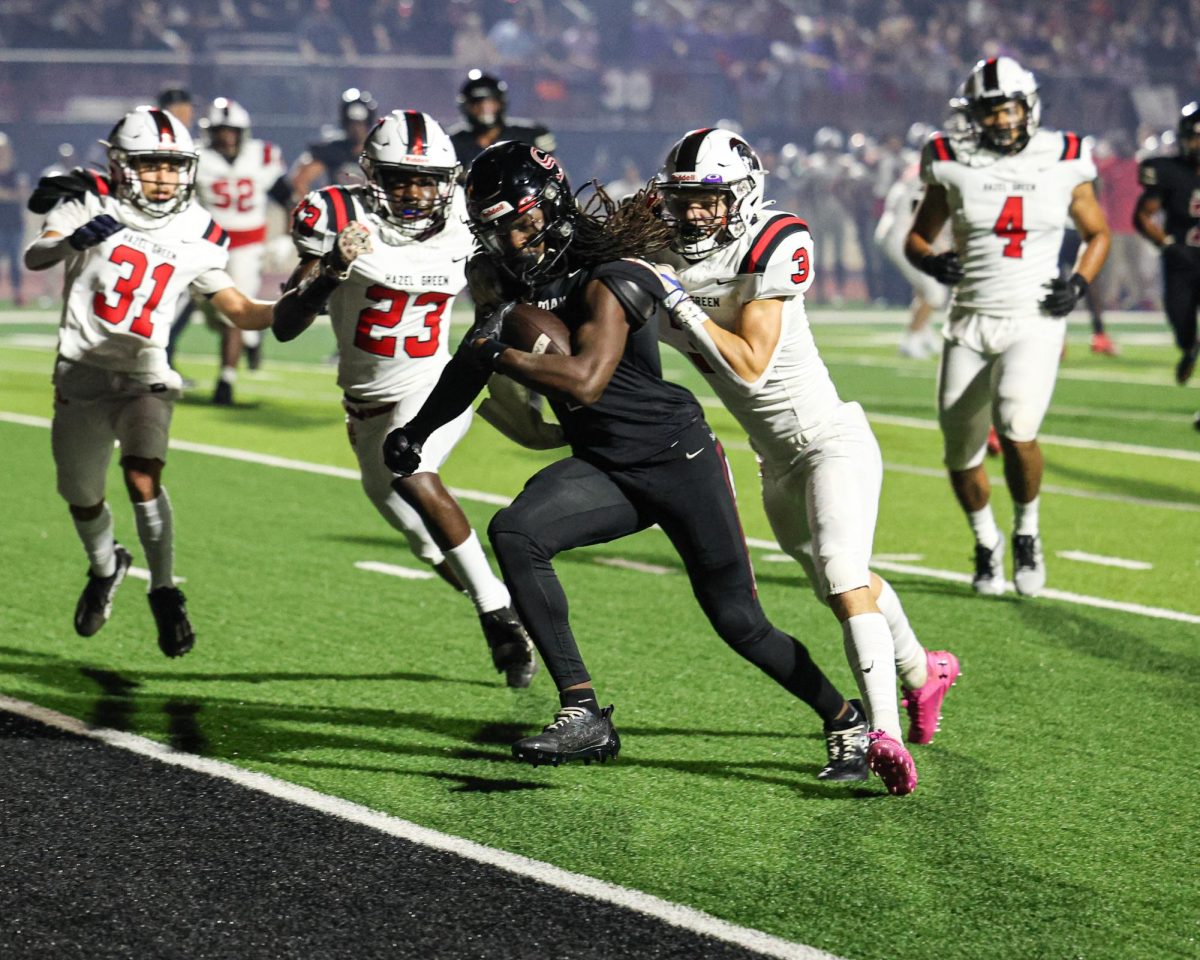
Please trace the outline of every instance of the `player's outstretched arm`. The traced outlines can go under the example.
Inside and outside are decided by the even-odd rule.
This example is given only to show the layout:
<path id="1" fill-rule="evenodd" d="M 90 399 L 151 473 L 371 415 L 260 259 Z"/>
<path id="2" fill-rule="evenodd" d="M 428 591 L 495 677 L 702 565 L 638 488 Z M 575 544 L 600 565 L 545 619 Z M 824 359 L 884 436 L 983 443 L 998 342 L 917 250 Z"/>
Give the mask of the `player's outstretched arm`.
<path id="1" fill-rule="evenodd" d="M 281 342 L 292 340 L 306 330 L 325 306 L 333 292 L 348 276 L 354 260 L 372 250 L 367 226 L 352 220 L 338 235 L 332 248 L 320 258 L 305 258 L 289 278 L 286 292 L 274 306 L 274 320 L 268 324 Z"/>
<path id="2" fill-rule="evenodd" d="M 210 301 L 233 325 L 242 330 L 263 330 L 271 326 L 273 302 L 251 299 L 235 287 L 226 287 L 213 295 Z"/>
<path id="3" fill-rule="evenodd" d="M 47 269 L 63 260 L 71 251 L 65 236 L 55 231 L 45 231 L 31 243 L 24 253 L 24 266 L 31 271 L 38 271 Z"/>

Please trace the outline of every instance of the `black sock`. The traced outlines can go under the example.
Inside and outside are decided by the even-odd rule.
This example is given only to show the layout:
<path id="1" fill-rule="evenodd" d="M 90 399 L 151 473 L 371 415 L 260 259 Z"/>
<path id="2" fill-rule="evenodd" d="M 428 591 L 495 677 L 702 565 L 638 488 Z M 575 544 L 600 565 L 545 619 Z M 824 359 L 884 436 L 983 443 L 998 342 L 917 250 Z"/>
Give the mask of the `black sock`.
<path id="1" fill-rule="evenodd" d="M 561 707 L 581 707 L 596 715 L 600 712 L 594 689 L 590 687 L 585 687 L 560 691 L 559 695 Z"/>
<path id="2" fill-rule="evenodd" d="M 835 720 L 828 724 L 829 729 L 834 731 L 838 730 L 847 729 L 865 720 L 865 715 L 860 701 L 851 700 L 847 701 L 849 708 L 842 718 Z"/>

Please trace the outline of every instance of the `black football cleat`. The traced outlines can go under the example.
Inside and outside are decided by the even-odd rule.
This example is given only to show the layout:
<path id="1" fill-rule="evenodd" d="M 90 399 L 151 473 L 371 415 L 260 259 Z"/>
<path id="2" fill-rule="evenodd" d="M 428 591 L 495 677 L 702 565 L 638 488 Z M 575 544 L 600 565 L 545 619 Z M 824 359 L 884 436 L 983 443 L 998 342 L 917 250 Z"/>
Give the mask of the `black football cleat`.
<path id="1" fill-rule="evenodd" d="M 1175 376 L 1178 385 L 1186 385 L 1194 373 L 1200 353 L 1200 342 L 1184 351 L 1176 367 Z"/>
<path id="2" fill-rule="evenodd" d="M 158 630 L 158 644 L 165 655 L 172 658 L 181 656 L 189 652 L 194 646 L 195 634 L 187 615 L 185 595 L 176 587 L 161 587 L 148 592 L 148 599 Z"/>
<path id="3" fill-rule="evenodd" d="M 85 637 L 92 637 L 104 626 L 111 614 L 113 601 L 118 588 L 125 577 L 132 563 L 132 555 L 119 544 L 115 544 L 114 552 L 116 566 L 113 574 L 106 577 L 97 576 L 88 569 L 88 581 L 78 601 L 74 617 L 74 626 L 78 635 Z"/>
<path id="4" fill-rule="evenodd" d="M 233 393 L 233 386 L 229 381 L 223 380 L 217 380 L 212 398 L 212 404 L 220 406 L 231 406 L 234 404 Z"/>
<path id="5" fill-rule="evenodd" d="M 597 714 L 583 707 L 563 707 L 556 713 L 554 721 L 539 734 L 518 741 L 512 745 L 513 756 L 518 760 L 528 762 L 535 766 L 546 764 L 556 765 L 574 760 L 581 760 L 587 765 L 593 760 L 604 762 L 618 755 L 621 740 L 610 719 L 614 708 L 610 705 Z"/>
<path id="6" fill-rule="evenodd" d="M 868 722 L 862 701 L 850 699 L 851 712 L 842 720 L 825 727 L 825 737 L 828 757 L 826 766 L 816 775 L 819 780 L 836 782 L 865 781 L 870 777 L 867 759 L 868 747 Z"/>
<path id="7" fill-rule="evenodd" d="M 540 668 L 531 639 L 514 610 L 510 606 L 480 614 L 480 622 L 491 653 L 496 671 L 505 673 L 507 686 L 514 688 L 526 688 Z"/>

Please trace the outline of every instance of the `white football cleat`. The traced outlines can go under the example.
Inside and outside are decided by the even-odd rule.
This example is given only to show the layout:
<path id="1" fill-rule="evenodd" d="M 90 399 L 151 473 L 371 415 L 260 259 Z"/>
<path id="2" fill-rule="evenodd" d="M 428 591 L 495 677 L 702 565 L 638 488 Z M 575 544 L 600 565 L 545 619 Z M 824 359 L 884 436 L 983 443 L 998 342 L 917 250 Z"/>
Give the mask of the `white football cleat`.
<path id="1" fill-rule="evenodd" d="M 1036 597 L 1046 585 L 1046 569 L 1040 535 L 1015 535 L 1013 537 L 1014 570 L 1013 579 L 1017 591 L 1021 596 Z"/>
<path id="2" fill-rule="evenodd" d="M 975 548 L 975 570 L 972 585 L 976 593 L 989 596 L 999 596 L 1004 594 L 1006 590 L 1003 561 L 1004 555 L 1004 541 L 1000 537 L 994 547 L 990 549 L 978 543 Z"/>

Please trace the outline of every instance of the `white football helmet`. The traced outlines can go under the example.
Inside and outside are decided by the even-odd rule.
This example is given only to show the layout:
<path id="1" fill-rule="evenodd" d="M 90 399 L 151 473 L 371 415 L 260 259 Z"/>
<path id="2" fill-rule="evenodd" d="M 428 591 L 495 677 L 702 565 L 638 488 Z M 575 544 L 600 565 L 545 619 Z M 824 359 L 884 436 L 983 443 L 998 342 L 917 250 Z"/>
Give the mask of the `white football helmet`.
<path id="1" fill-rule="evenodd" d="M 419 237 L 442 226 L 453 197 L 461 167 L 451 140 L 437 121 L 426 113 L 410 110 L 395 110 L 379 121 L 368 135 L 359 161 L 374 201 L 374 212 L 407 237 Z M 397 175 L 411 176 L 415 174 L 428 175 L 436 181 L 436 197 L 426 200 L 398 199 L 392 196 L 391 185 Z"/>
<path id="2" fill-rule="evenodd" d="M 228 127 L 248 132 L 251 126 L 251 120 L 248 111 L 241 105 L 235 101 L 224 97 L 214 99 L 206 115 L 200 122 L 200 126 L 205 129 L 210 129 L 216 127 Z"/>
<path id="3" fill-rule="evenodd" d="M 140 212 L 153 219 L 166 218 L 182 210 L 191 200 L 195 185 L 195 175 L 198 157 L 190 134 L 184 125 L 169 112 L 155 107 L 139 106 L 125 116 L 114 126 L 107 139 L 99 142 L 107 148 L 110 178 L 117 198 L 130 204 Z M 178 184 L 170 198 L 153 200 L 147 197 L 138 167 L 151 161 L 166 161 L 178 172 Z"/>
<path id="4" fill-rule="evenodd" d="M 964 111 L 978 142 L 1002 154 L 1020 152 L 1038 129 L 1041 110 L 1037 83 L 1034 75 L 1010 57 L 995 57 L 978 61 L 956 95 L 950 102 L 952 109 Z M 982 122 L 993 110 L 1010 102 L 1016 102 L 1024 105 L 1024 120 L 1011 124 L 987 126 Z"/>
<path id="5" fill-rule="evenodd" d="M 690 260 L 699 260 L 743 235 L 749 223 L 754 222 L 763 206 L 765 172 L 756 153 L 741 136 L 723 128 L 702 128 L 688 133 L 674 145 L 656 178 L 657 190 L 663 202 L 663 215 L 674 228 L 671 249 Z M 698 197 L 715 195 L 723 199 L 723 211 L 714 205 L 712 215 L 707 217 L 688 216 L 687 212 Z"/>

